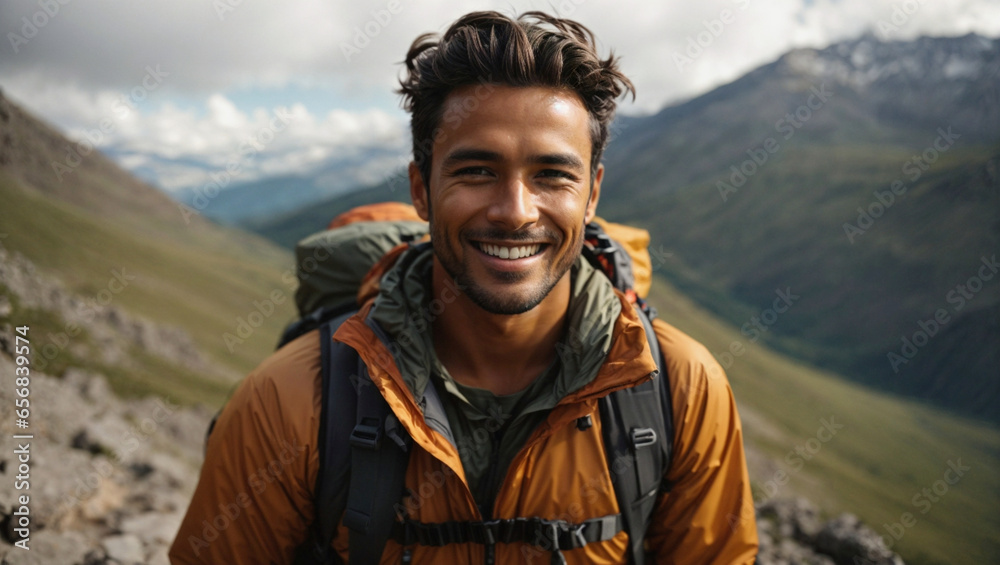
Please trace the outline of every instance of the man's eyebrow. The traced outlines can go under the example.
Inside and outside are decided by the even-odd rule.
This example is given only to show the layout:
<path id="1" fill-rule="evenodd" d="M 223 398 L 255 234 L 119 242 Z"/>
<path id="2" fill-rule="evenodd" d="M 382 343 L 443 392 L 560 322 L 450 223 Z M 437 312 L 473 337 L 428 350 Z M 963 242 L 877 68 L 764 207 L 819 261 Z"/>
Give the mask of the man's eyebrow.
<path id="1" fill-rule="evenodd" d="M 466 161 L 480 161 L 497 162 L 501 160 L 501 155 L 497 152 L 481 149 L 457 149 L 446 156 L 442 164 L 443 167 L 453 166 Z"/>
<path id="2" fill-rule="evenodd" d="M 498 162 L 502 160 L 502 156 L 497 152 L 484 149 L 458 149 L 447 155 L 441 165 L 446 168 L 468 161 L 475 161 Z M 572 153 L 554 153 L 537 155 L 530 157 L 529 161 L 535 164 L 564 166 L 581 170 L 585 169 L 581 159 Z"/>
<path id="3" fill-rule="evenodd" d="M 568 153 L 558 153 L 554 154 L 548 154 L 533 156 L 530 159 L 531 163 L 549 165 L 558 165 L 573 168 L 580 170 L 584 170 L 584 165 L 581 159 L 575 155 Z"/>

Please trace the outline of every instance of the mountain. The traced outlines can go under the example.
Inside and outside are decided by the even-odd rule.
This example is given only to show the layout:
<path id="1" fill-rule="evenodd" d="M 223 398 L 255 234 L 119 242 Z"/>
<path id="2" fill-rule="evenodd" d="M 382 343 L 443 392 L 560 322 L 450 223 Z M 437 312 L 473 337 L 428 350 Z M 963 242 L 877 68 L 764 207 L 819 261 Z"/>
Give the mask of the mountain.
<path id="1" fill-rule="evenodd" d="M 400 170 L 395 175 L 376 185 L 318 202 L 300 209 L 273 215 L 269 217 L 243 222 L 242 227 L 269 239 L 282 246 L 291 249 L 298 241 L 324 227 L 338 214 L 359 205 L 385 201 L 411 202 L 408 181 L 404 171 Z"/>
<path id="2" fill-rule="evenodd" d="M 729 84 L 648 117 L 617 120 L 604 161 L 607 168 L 599 212 L 606 218 L 644 226 L 651 232 L 656 271 L 741 330 L 731 342 L 747 344 L 762 340 L 798 357 L 867 384 L 955 409 L 963 414 L 999 421 L 1000 379 L 1000 280 L 991 266 L 1000 245 L 1000 40 L 973 36 L 883 42 L 870 35 L 821 49 L 797 49 Z M 407 201 L 405 178 L 394 178 L 365 190 L 247 226 L 287 248 L 349 206 L 386 199 Z M 929 322 L 941 309 L 946 316 L 935 332 Z M 771 308 L 782 295 L 793 295 L 794 304 Z M 735 357 L 725 349 L 715 352 L 724 365 Z"/>
<path id="3" fill-rule="evenodd" d="M 880 42 L 871 35 L 820 50 L 797 50 L 699 98 L 665 110 L 622 131 L 606 156 L 608 187 L 604 192 L 603 213 L 612 218 L 640 223 L 652 231 L 654 244 L 664 246 L 663 274 L 744 331 L 734 338 L 745 342 L 762 337 L 786 351 L 860 381 L 996 421 L 998 392 L 1000 285 L 984 280 L 976 295 L 960 304 L 948 298 L 994 260 L 1000 235 L 1000 41 L 971 35 L 957 38 L 923 38 L 910 42 Z M 779 289 L 801 297 L 785 314 L 770 309 Z M 937 332 L 918 333 L 940 309 L 946 317 Z M 904 345 L 917 339 L 919 348 Z"/>
<path id="4" fill-rule="evenodd" d="M 36 329 L 37 352 L 50 345 L 52 375 L 73 364 L 121 376 L 113 381 L 118 392 L 139 393 L 179 386 L 178 396 L 192 399 L 200 389 L 203 402 L 220 402 L 233 380 L 255 366 L 274 345 L 279 331 L 293 314 L 294 277 L 284 276 L 293 263 L 289 253 L 258 237 L 219 226 L 183 208 L 155 188 L 141 182 L 97 152 L 75 143 L 0 95 L 0 245 L 22 255 L 43 273 L 57 279 L 68 293 L 81 297 L 73 303 L 92 320 L 109 307 L 141 320 L 156 322 L 180 332 L 205 360 L 204 368 L 192 370 L 177 359 L 165 359 L 128 346 L 117 363 L 87 352 L 100 351 L 102 342 L 85 326 L 78 336 L 67 336 L 67 323 L 33 306 L 15 310 Z M 195 381 L 212 384 L 186 390 Z M 245 326 L 250 316 L 257 323 L 253 327 Z"/>
<path id="5" fill-rule="evenodd" d="M 299 174 L 271 177 L 239 183 L 224 171 L 210 172 L 211 180 L 200 186 L 184 189 L 174 195 L 176 199 L 209 218 L 230 225 L 242 224 L 309 206 L 314 203 L 356 190 L 386 177 L 383 171 L 393 171 L 403 163 L 397 150 L 389 148 L 369 147 L 341 153 L 328 159 L 320 166 Z"/>

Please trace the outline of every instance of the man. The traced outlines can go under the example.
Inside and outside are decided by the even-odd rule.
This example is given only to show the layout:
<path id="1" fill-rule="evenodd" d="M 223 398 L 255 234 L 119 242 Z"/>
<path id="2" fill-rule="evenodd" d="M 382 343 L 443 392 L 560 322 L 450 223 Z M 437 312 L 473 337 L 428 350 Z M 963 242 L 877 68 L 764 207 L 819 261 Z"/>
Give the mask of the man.
<path id="1" fill-rule="evenodd" d="M 600 163 L 617 97 L 633 89 L 613 58 L 599 60 L 591 32 L 577 23 L 532 12 L 513 20 L 491 11 L 463 16 L 440 38 L 421 35 L 409 50 L 401 92 L 412 115 L 414 159 L 409 168 L 411 198 L 419 216 L 429 222 L 432 246 L 411 247 L 376 265 L 377 288 L 360 297 L 361 310 L 338 328 L 333 339 L 355 348 L 379 391 L 413 441 L 406 473 L 405 519 L 426 524 L 537 517 L 577 524 L 619 512 L 601 436 L 597 400 L 613 391 L 645 383 L 657 368 L 638 314 L 626 298 L 580 256 L 585 225 L 595 217 L 604 171 Z M 289 563 L 317 513 L 313 506 L 320 410 L 319 346 L 315 331 L 281 348 L 248 377 L 225 408 L 212 435 L 198 488 L 170 553 L 173 563 Z M 643 541 L 657 563 L 752 563 L 758 546 L 751 498 L 736 407 L 724 373 L 704 347 L 659 319 L 654 322 L 672 397 L 673 461 L 655 498 L 652 522 Z M 402 544 L 392 538 L 385 547 L 381 563 L 482 563 L 547 562 L 551 554 L 527 543 Z M 618 531 L 575 549 L 551 553 L 568 563 L 627 563 L 628 532 Z M 444 431 L 424 416 L 430 392 L 441 398 L 447 421 Z M 342 559 L 348 559 L 347 529 L 341 526 L 333 544 Z"/>

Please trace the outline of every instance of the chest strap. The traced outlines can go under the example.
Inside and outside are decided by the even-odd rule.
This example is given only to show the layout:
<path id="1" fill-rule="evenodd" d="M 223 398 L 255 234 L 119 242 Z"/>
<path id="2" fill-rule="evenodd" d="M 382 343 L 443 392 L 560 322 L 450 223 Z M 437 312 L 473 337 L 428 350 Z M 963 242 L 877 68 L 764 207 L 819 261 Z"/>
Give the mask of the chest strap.
<path id="1" fill-rule="evenodd" d="M 549 520 L 538 518 L 519 518 L 473 522 L 469 521 L 452 521 L 440 523 L 423 523 L 407 519 L 393 524 L 391 538 L 404 547 L 416 544 L 427 546 L 442 546 L 451 544 L 476 543 L 489 546 L 499 543 L 523 542 L 550 551 L 559 551 L 577 549 L 590 543 L 610 540 L 623 529 L 621 515 L 617 514 L 588 520 L 578 524 L 560 520 Z"/>

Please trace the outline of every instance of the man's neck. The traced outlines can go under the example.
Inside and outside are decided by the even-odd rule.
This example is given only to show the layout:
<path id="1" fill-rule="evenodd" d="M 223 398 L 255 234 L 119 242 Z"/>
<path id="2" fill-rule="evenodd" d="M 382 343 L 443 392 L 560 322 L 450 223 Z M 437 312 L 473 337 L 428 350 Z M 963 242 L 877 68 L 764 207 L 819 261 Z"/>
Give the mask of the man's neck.
<path id="1" fill-rule="evenodd" d="M 488 390 L 497 395 L 513 394 L 529 386 L 555 360 L 557 343 L 563 333 L 570 296 L 570 276 L 568 272 L 542 302 L 526 313 L 515 315 L 500 315 L 487 312 L 471 301 L 464 293 L 448 295 L 450 303 L 443 298 L 454 286 L 449 276 L 435 259 L 432 283 L 434 297 L 443 300 L 446 305 L 441 314 L 433 323 L 433 338 L 437 357 L 454 379 L 464 385 Z"/>

